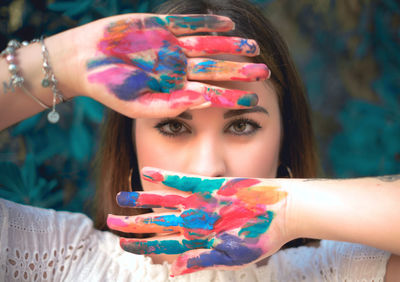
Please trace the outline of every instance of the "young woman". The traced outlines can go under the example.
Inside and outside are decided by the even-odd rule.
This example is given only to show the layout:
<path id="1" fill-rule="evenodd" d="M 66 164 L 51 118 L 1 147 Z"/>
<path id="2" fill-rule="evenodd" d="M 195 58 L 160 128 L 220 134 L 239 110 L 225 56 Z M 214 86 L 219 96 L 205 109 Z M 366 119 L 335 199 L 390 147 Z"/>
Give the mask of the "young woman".
<path id="1" fill-rule="evenodd" d="M 225 18 L 210 16 L 127 15 L 104 19 L 45 39 L 52 70 L 58 80 L 57 87 L 68 99 L 79 93 L 92 97 L 125 116 L 112 112 L 106 129 L 98 203 L 97 227 L 105 229 L 106 215 L 111 213 L 123 216 L 109 216 L 108 223 L 111 228 L 132 233 L 151 233 L 147 239 L 121 239 L 121 244 L 126 250 L 151 256 L 136 255 L 122 251 L 118 245 L 119 238 L 111 233 L 95 230 L 90 220 L 83 215 L 51 211 L 18 205 L 4 200 L 0 201 L 2 280 L 109 280 L 164 281 L 169 279 L 209 281 L 240 280 L 316 281 L 354 279 L 394 281 L 399 262 L 399 228 L 390 223 L 398 221 L 399 211 L 396 199 L 399 195 L 399 178 L 304 181 L 317 175 L 309 117 L 303 91 L 284 44 L 274 29 L 252 6 L 240 1 L 172 1 L 161 13 L 219 14 L 229 16 L 236 24 L 235 33 L 227 33 L 242 38 L 190 37 L 186 35 L 201 32 L 225 32 L 233 28 L 232 22 Z M 41 106 L 26 91 L 47 105 L 52 105 L 52 91 L 40 85 L 42 78 L 40 44 L 32 44 L 14 51 L 27 89 L 17 86 L 14 94 L 0 96 L 0 121 L 3 128 L 39 111 Z M 278 251 L 283 244 L 297 237 L 326 239 L 361 243 L 373 247 L 324 240 L 319 247 L 303 247 Z M 120 205 L 141 208 L 154 208 L 155 213 L 131 218 L 125 216 L 142 213 L 142 209 L 119 208 L 114 202 L 118 191 L 142 190 L 147 192 L 120 193 L 117 199 Z M 0 63 L 0 76 L 4 82 L 10 80 L 9 67 L 13 61 L 9 53 Z M 202 269 L 207 270 L 173 278 L 168 277 Z M 187 174 L 183 175 L 144 166 L 152 166 Z M 255 38 L 260 46 L 260 57 L 256 43 L 243 38 Z M 141 181 L 139 169 L 143 169 L 144 178 L 152 182 Z M 292 176 L 300 179 L 271 179 Z M 215 270 L 219 268 L 236 269 L 232 271 Z M 174 262 L 171 270 L 166 261 Z"/>

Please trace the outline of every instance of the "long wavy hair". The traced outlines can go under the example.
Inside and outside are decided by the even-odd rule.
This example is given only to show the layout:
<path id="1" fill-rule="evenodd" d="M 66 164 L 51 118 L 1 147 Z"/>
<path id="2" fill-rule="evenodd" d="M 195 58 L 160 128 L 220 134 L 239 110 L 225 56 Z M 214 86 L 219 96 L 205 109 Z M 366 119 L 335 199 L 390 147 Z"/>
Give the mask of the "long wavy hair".
<path id="1" fill-rule="evenodd" d="M 281 116 L 283 133 L 281 142 L 280 159 L 281 167 L 290 167 L 293 177 L 304 178 L 311 178 L 316 176 L 318 167 L 313 132 L 311 124 L 309 107 L 307 101 L 304 88 L 291 58 L 286 44 L 269 20 L 264 17 L 256 6 L 241 0 L 170 0 L 159 6 L 155 12 L 162 14 L 216 14 L 230 17 L 235 23 L 235 30 L 225 33 L 225 35 L 255 39 L 260 47 L 261 55 L 254 58 L 254 62 L 266 64 L 270 69 L 272 74 L 270 79 L 277 93 Z M 150 211 L 134 209 L 122 208 L 117 205 L 115 199 L 116 195 L 119 191 L 142 190 L 135 151 L 133 131 L 134 121 L 114 111 L 109 111 L 103 132 L 102 145 L 99 154 L 99 162 L 100 170 L 97 194 L 95 225 L 98 229 L 107 230 L 106 219 L 108 213 L 127 215 L 133 215 Z M 287 177 L 286 169 L 278 169 L 277 177 Z M 297 241 L 288 245 L 299 245 L 305 241 Z"/>

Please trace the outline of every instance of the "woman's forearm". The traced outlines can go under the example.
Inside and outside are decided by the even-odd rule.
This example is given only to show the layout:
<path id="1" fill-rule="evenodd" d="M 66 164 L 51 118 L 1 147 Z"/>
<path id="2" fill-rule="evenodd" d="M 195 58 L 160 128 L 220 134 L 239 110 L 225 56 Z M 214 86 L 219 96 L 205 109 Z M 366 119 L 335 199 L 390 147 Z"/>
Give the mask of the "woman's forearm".
<path id="1" fill-rule="evenodd" d="M 289 190 L 291 195 L 289 209 L 288 221 L 293 227 L 293 232 L 298 237 L 304 237 L 354 242 L 372 246 L 389 251 L 395 254 L 400 254 L 400 176 L 395 175 L 382 177 L 335 180 L 325 179 L 311 179 L 307 180 L 295 179 L 289 185 Z"/>

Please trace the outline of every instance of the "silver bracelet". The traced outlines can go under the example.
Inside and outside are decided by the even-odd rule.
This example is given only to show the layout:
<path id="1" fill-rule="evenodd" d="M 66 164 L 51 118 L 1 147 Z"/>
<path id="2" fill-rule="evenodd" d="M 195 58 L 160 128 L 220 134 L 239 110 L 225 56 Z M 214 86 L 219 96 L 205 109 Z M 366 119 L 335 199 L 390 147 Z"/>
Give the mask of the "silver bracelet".
<path id="1" fill-rule="evenodd" d="M 43 63 L 42 68 L 43 66 L 44 77 L 41 84 L 44 88 L 51 87 L 53 95 L 53 99 L 52 110 L 48 114 L 47 119 L 48 117 L 49 122 L 54 123 L 58 123 L 60 116 L 56 109 L 57 98 L 60 102 L 64 102 L 66 99 L 62 93 L 57 87 L 58 82 L 54 74 L 49 61 L 49 55 L 48 51 L 44 42 L 44 38 L 43 35 L 40 39 L 42 53 Z"/>
<path id="2" fill-rule="evenodd" d="M 15 87 L 22 89 L 24 93 L 32 98 L 36 102 L 45 109 L 49 109 L 49 107 L 29 92 L 27 88 L 24 85 L 24 79 L 21 75 L 18 68 L 16 54 L 16 50 L 23 46 L 27 46 L 31 43 L 39 42 L 39 40 L 35 39 L 30 42 L 25 41 L 21 43 L 15 40 L 10 40 L 5 50 L 2 51 L 0 55 L 5 58 L 8 64 L 8 68 L 11 75 L 11 79 L 9 85 L 4 83 L 4 90 L 6 94 L 10 88 L 11 92 L 15 92 Z"/>

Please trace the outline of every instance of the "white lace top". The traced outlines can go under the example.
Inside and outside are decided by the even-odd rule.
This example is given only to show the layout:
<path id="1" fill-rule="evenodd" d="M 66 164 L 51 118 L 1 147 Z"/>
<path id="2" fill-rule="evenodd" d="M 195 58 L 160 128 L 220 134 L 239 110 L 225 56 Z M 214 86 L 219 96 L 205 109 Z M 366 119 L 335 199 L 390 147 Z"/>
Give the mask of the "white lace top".
<path id="1" fill-rule="evenodd" d="M 340 242 L 322 241 L 320 247 L 302 247 L 289 249 L 278 252 L 269 259 L 267 264 L 262 266 L 251 265 L 245 268 L 234 271 L 222 271 L 206 270 L 173 278 L 169 278 L 169 265 L 166 263 L 162 265 L 153 264 L 150 258 L 125 252 L 119 248 L 118 237 L 108 232 L 102 232 L 94 229 L 91 220 L 83 214 L 64 212 L 59 212 L 17 204 L 0 198 L 0 281 L 159 281 L 345 281 L 384 281 L 386 264 L 390 254 L 380 250 L 360 245 Z"/>

